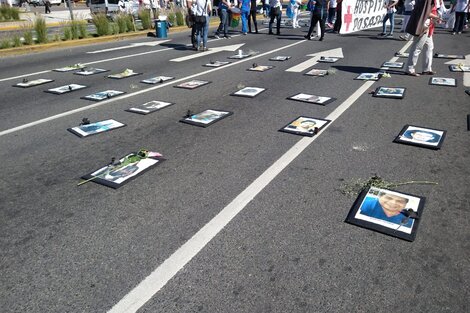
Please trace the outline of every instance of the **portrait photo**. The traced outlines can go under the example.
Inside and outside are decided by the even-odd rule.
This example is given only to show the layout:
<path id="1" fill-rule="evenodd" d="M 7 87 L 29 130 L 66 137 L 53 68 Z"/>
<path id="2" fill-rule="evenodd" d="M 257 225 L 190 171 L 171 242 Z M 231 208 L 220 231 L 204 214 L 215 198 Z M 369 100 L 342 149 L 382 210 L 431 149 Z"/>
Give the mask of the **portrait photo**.
<path id="1" fill-rule="evenodd" d="M 219 121 L 224 118 L 233 114 L 233 112 L 216 110 L 212 109 L 208 109 L 199 113 L 187 116 L 179 121 L 181 122 L 202 127 L 207 127 Z"/>
<path id="2" fill-rule="evenodd" d="M 317 118 L 303 116 L 299 116 L 299 117 L 292 121 L 288 124 L 279 130 L 280 131 L 303 136 L 307 136 L 312 137 L 315 135 L 324 127 L 331 121 L 328 120 Z"/>
<path id="3" fill-rule="evenodd" d="M 12 86 L 15 86 L 13 87 L 27 88 L 35 86 L 42 85 L 47 83 L 54 82 L 54 80 L 50 79 L 39 79 L 31 80 L 23 79 L 23 81 Z"/>
<path id="4" fill-rule="evenodd" d="M 150 101 L 143 104 L 126 109 L 126 111 L 139 114 L 146 115 L 157 111 L 170 106 L 174 104 L 173 103 L 160 101 Z"/>
<path id="5" fill-rule="evenodd" d="M 328 74 L 328 70 L 316 69 L 312 69 L 304 74 L 304 75 L 311 76 L 315 76 L 322 77 Z"/>
<path id="6" fill-rule="evenodd" d="M 378 72 L 374 73 L 362 73 L 354 79 L 357 80 L 365 80 L 378 81 L 380 78 L 380 73 Z"/>
<path id="7" fill-rule="evenodd" d="M 269 59 L 271 61 L 285 61 L 291 58 L 291 56 L 276 56 Z"/>
<path id="8" fill-rule="evenodd" d="M 327 63 L 333 63 L 337 62 L 337 61 L 342 58 L 334 57 L 327 57 L 321 56 L 319 60 L 318 61 L 318 62 Z"/>
<path id="9" fill-rule="evenodd" d="M 140 157 L 136 157 L 135 153 L 130 154 L 122 158 L 114 164 L 110 164 L 82 177 L 82 179 L 87 180 L 116 189 L 122 186 L 153 167 L 158 165 L 165 160 L 159 153 L 149 151 L 147 156 L 142 158 Z"/>
<path id="10" fill-rule="evenodd" d="M 203 66 L 210 67 L 219 67 L 232 63 L 228 61 L 212 61 L 208 63 Z"/>
<path id="11" fill-rule="evenodd" d="M 81 64 L 76 64 L 74 65 L 67 66 L 60 68 L 55 69 L 52 71 L 61 72 L 68 72 L 78 70 L 86 67 L 85 65 Z"/>
<path id="12" fill-rule="evenodd" d="M 405 125 L 393 142 L 412 145 L 437 150 L 441 147 L 445 138 L 446 132 L 445 130 L 441 130 L 411 125 Z"/>
<path id="13" fill-rule="evenodd" d="M 63 94 L 82 89 L 87 88 L 87 86 L 78 84 L 68 84 L 70 85 L 66 85 L 58 87 L 45 90 L 45 92 L 55 94 L 59 94 L 57 95 Z"/>
<path id="14" fill-rule="evenodd" d="M 402 62 L 384 62 L 382 65 L 382 67 L 392 68 L 396 68 L 400 69 L 403 68 L 404 63 Z"/>
<path id="15" fill-rule="evenodd" d="M 448 54 L 435 53 L 434 56 L 435 58 L 452 59 L 465 59 L 465 57 L 464 55 Z"/>
<path id="16" fill-rule="evenodd" d="M 210 81 L 196 80 L 190 80 L 192 81 L 185 82 L 175 86 L 173 86 L 177 88 L 190 89 L 195 89 L 199 87 L 203 86 L 210 83 Z"/>
<path id="17" fill-rule="evenodd" d="M 126 69 L 122 72 L 108 75 L 107 77 L 113 79 L 121 79 L 135 76 L 143 74 L 141 73 L 134 72 L 132 69 Z"/>
<path id="18" fill-rule="evenodd" d="M 91 68 L 82 68 L 78 71 L 74 72 L 75 75 L 88 76 L 97 74 L 101 73 L 108 72 L 108 70 L 97 68 L 93 68 L 89 67 Z"/>
<path id="19" fill-rule="evenodd" d="M 346 219 L 346 222 L 382 233 L 409 241 L 414 241 L 424 205 L 425 198 L 391 190 L 374 187 L 368 187 L 362 191 L 350 211 Z"/>
<path id="20" fill-rule="evenodd" d="M 431 77 L 429 81 L 429 84 L 432 85 L 444 86 L 455 87 L 457 86 L 456 79 L 452 78 L 436 77 Z"/>
<path id="21" fill-rule="evenodd" d="M 150 84 L 155 84 L 162 83 L 166 81 L 174 79 L 174 77 L 161 76 L 158 76 L 143 80 L 142 79 L 141 83 Z"/>
<path id="22" fill-rule="evenodd" d="M 82 138 L 112 130 L 126 126 L 127 125 L 112 119 L 108 119 L 110 120 L 106 120 L 88 124 L 82 125 L 75 127 L 69 128 L 68 131 Z"/>
<path id="23" fill-rule="evenodd" d="M 231 94 L 233 96 L 247 97 L 252 98 L 258 95 L 266 90 L 265 88 L 255 87 L 245 87 Z"/>
<path id="24" fill-rule="evenodd" d="M 459 65 L 453 64 L 449 66 L 450 71 L 455 72 L 470 72 L 470 65 Z"/>
<path id="25" fill-rule="evenodd" d="M 287 98 L 287 99 L 297 101 L 322 105 L 326 105 L 336 100 L 336 98 L 315 95 L 303 93 L 299 93 L 297 94 L 292 96 Z"/>
<path id="26" fill-rule="evenodd" d="M 252 53 L 245 52 L 241 50 L 239 50 L 237 54 L 232 56 L 227 57 L 230 59 L 243 59 L 248 57 L 252 55 Z"/>
<path id="27" fill-rule="evenodd" d="M 83 99 L 94 101 L 101 101 L 107 99 L 124 94 L 126 92 L 114 90 L 106 90 L 104 91 L 103 91 L 92 94 L 82 97 L 80 98 Z"/>
<path id="28" fill-rule="evenodd" d="M 395 57 L 403 58 L 407 58 L 409 57 L 409 53 L 407 52 L 399 53 L 401 52 L 396 52 L 395 55 Z"/>
<path id="29" fill-rule="evenodd" d="M 259 65 L 253 64 L 253 66 L 247 69 L 249 71 L 264 72 L 269 70 L 273 68 L 274 68 L 274 66 L 264 65 Z"/>
<path id="30" fill-rule="evenodd" d="M 402 99 L 404 96 L 406 89 L 407 88 L 401 87 L 387 87 L 381 86 L 376 89 L 373 95 L 375 97 L 389 98 L 398 99 Z"/>

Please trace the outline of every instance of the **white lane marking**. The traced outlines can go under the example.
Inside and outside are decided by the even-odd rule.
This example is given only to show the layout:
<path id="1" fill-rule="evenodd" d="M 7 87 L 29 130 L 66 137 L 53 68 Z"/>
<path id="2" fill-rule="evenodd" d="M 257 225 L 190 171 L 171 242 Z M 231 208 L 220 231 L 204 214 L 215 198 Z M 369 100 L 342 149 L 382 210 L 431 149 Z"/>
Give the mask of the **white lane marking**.
<path id="1" fill-rule="evenodd" d="M 152 87 L 142 90 L 120 96 L 107 100 L 102 101 L 94 104 L 79 108 L 68 111 L 39 120 L 2 131 L 0 131 L 0 137 L 21 130 L 66 116 L 107 104 L 120 100 L 125 99 L 137 95 L 149 92 L 182 81 L 197 77 L 213 72 L 227 68 L 241 63 L 246 62 L 259 57 L 289 48 L 304 42 L 306 40 L 302 40 L 286 46 L 285 46 L 260 54 L 255 55 L 251 57 L 246 58 L 239 61 L 228 64 L 222 67 L 210 69 L 200 73 L 194 74 L 178 79 L 174 80 Z"/>
<path id="2" fill-rule="evenodd" d="M 25 74 L 13 77 L 6 78 L 0 79 L 0 82 L 11 80 L 15 79 L 22 78 L 35 75 L 38 75 L 51 72 L 51 70 L 44 70 L 46 71 L 42 71 L 33 73 Z"/>
<path id="3" fill-rule="evenodd" d="M 107 52 L 126 49 L 132 48 L 145 46 L 154 47 L 162 43 L 164 43 L 172 40 L 168 40 L 157 41 L 153 42 L 148 42 L 132 43 L 128 45 L 105 49 L 86 52 L 88 54 L 93 54 Z"/>
<path id="4" fill-rule="evenodd" d="M 343 55 L 342 48 L 335 48 L 337 49 L 333 49 L 306 55 L 306 56 L 311 57 L 313 57 L 305 61 L 287 69 L 284 71 L 291 72 L 301 72 L 317 64 L 319 59 L 323 56 L 326 57 L 334 57 L 343 58 Z"/>
<path id="5" fill-rule="evenodd" d="M 108 313 L 135 313 L 160 290 L 194 257 L 239 213 L 281 172 L 332 124 L 337 119 L 365 92 L 376 82 L 374 81 L 367 81 L 332 112 L 327 117 L 331 122 L 313 137 L 305 137 L 300 140 L 276 161 L 223 209 L 184 244 L 179 248 L 167 259 L 114 306 Z M 401 49 L 405 51 L 408 45 Z"/>
<path id="6" fill-rule="evenodd" d="M 230 45 L 212 48 L 206 51 L 185 56 L 173 59 L 169 60 L 171 61 L 176 62 L 181 62 L 208 55 L 216 53 L 223 51 L 234 51 L 238 49 L 245 44 L 244 43 L 240 44 Z"/>

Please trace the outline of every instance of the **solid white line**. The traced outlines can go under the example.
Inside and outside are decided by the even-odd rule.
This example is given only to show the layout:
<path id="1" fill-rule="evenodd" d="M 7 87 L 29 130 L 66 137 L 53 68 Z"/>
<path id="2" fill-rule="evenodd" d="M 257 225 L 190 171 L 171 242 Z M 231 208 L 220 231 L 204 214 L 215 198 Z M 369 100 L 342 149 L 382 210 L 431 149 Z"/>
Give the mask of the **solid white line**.
<path id="1" fill-rule="evenodd" d="M 37 75 L 47 73 L 52 71 L 50 70 L 44 70 L 46 71 L 42 71 L 33 73 L 25 74 L 13 77 L 6 78 L 0 79 L 0 82 L 16 79 L 30 76 L 35 75 Z"/>
<path id="2" fill-rule="evenodd" d="M 21 130 L 66 116 L 107 104 L 120 100 L 125 99 L 137 95 L 149 92 L 182 81 L 197 77 L 213 72 L 227 68 L 257 58 L 297 45 L 304 42 L 306 40 L 302 40 L 286 46 L 285 46 L 260 54 L 255 55 L 226 65 L 222 67 L 215 68 L 202 72 L 184 77 L 179 79 L 168 81 L 167 83 L 163 83 L 153 87 L 127 94 L 97 103 L 83 107 L 68 111 L 39 120 L 2 131 L 0 131 L 0 137 Z"/>
<path id="3" fill-rule="evenodd" d="M 113 307 L 108 313 L 131 313 L 136 312 L 160 290 L 164 287 L 169 280 L 173 277 L 195 256 L 240 212 L 280 173 L 316 139 L 337 119 L 365 92 L 376 82 L 373 81 L 365 81 L 362 86 L 325 118 L 332 121 L 313 137 L 305 137 L 300 140 L 275 162 L 243 191 L 219 213 L 167 259 Z"/>

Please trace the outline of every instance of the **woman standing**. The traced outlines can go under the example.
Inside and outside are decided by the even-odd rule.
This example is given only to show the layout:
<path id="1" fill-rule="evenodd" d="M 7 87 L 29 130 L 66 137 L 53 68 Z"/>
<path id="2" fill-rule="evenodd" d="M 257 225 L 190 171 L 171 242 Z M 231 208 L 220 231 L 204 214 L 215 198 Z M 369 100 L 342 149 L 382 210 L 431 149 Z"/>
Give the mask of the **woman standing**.
<path id="1" fill-rule="evenodd" d="M 307 35 L 305 36 L 304 36 L 307 40 L 311 40 L 311 35 L 315 26 L 315 24 L 320 23 L 320 28 L 321 32 L 320 36 L 319 41 L 323 41 L 325 32 L 325 23 L 327 16 L 329 0 L 316 0 L 314 1 L 313 2 L 313 9 L 311 18 L 310 27 Z"/>

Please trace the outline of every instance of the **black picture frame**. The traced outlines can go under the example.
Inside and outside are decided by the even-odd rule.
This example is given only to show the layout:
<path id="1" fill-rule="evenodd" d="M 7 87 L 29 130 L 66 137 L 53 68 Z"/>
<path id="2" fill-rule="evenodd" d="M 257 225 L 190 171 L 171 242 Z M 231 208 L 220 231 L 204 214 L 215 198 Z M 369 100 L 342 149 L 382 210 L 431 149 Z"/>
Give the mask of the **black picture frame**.
<path id="1" fill-rule="evenodd" d="M 403 68 L 404 64 L 404 62 L 392 62 L 386 61 L 388 62 L 384 62 L 381 67 L 384 68 L 384 67 L 388 68 L 399 69 Z"/>
<path id="2" fill-rule="evenodd" d="M 89 180 L 92 182 L 96 183 L 115 189 L 117 189 L 128 183 L 149 170 L 161 164 L 166 159 L 154 152 L 149 152 L 149 156 L 146 158 L 139 161 L 114 170 L 112 170 L 112 165 L 107 165 L 89 173 L 81 177 L 84 180 Z M 120 158 L 120 162 L 124 162 L 125 158 L 136 154 L 132 153 Z M 127 171 L 128 175 L 122 177 Z M 102 176 L 93 179 L 94 176 Z M 106 173 L 107 169 L 110 172 Z"/>
<path id="3" fill-rule="evenodd" d="M 461 55 L 447 54 L 435 53 L 434 56 L 434 58 L 452 59 L 465 59 L 465 55 Z"/>
<path id="4" fill-rule="evenodd" d="M 227 57 L 229 58 L 227 59 L 242 59 L 247 58 L 253 55 L 253 53 L 249 53 L 245 54 L 244 53 L 243 51 L 239 50 L 239 53 L 235 55 Z"/>
<path id="5" fill-rule="evenodd" d="M 122 91 L 112 90 L 107 90 L 99 92 L 98 92 L 85 96 L 81 97 L 81 99 L 83 99 L 93 101 L 101 101 L 125 94 L 127 92 Z"/>
<path id="6" fill-rule="evenodd" d="M 452 72 L 470 72 L 470 65 L 462 65 L 456 64 L 453 64 L 449 65 L 449 70 Z"/>
<path id="7" fill-rule="evenodd" d="M 203 66 L 208 67 L 219 67 L 227 65 L 233 62 L 227 61 L 221 61 L 215 60 L 217 61 L 211 61 L 208 63 L 203 65 Z"/>
<path id="8" fill-rule="evenodd" d="M 86 68 L 87 67 L 80 69 L 80 70 L 73 73 L 75 75 L 85 76 L 89 76 L 98 74 L 108 72 L 109 70 L 102 69 L 98 68 Z"/>
<path id="9" fill-rule="evenodd" d="M 107 74 L 107 78 L 114 79 L 123 79 L 140 75 L 142 75 L 142 73 L 138 73 L 131 70 L 127 69 L 122 72 L 108 75 Z"/>
<path id="10" fill-rule="evenodd" d="M 467 114 L 467 130 L 470 131 L 470 114 Z"/>
<path id="11" fill-rule="evenodd" d="M 303 93 L 298 93 L 296 94 L 291 96 L 286 98 L 286 99 L 296 101 L 308 103 L 313 104 L 323 105 L 324 106 L 336 100 L 336 98 L 332 97 L 321 96 Z"/>
<path id="12" fill-rule="evenodd" d="M 335 63 L 339 60 L 343 58 L 335 57 L 329 57 L 321 56 L 319 60 L 318 61 L 318 62 L 323 63 Z"/>
<path id="13" fill-rule="evenodd" d="M 360 73 L 356 78 L 355 76 L 354 80 L 371 81 L 378 81 L 381 77 L 381 73 L 379 72 L 375 72 L 377 73 Z"/>
<path id="14" fill-rule="evenodd" d="M 443 86 L 446 87 L 457 87 L 457 80 L 454 78 L 436 77 L 435 78 L 434 76 L 429 79 L 429 85 Z"/>
<path id="15" fill-rule="evenodd" d="M 328 70 L 318 69 L 311 69 L 311 70 L 305 73 L 304 74 L 304 75 L 318 77 L 323 77 L 327 75 L 328 75 Z"/>
<path id="16" fill-rule="evenodd" d="M 53 94 L 60 95 L 75 91 L 80 90 L 86 88 L 88 88 L 88 86 L 77 84 L 70 84 L 62 86 L 61 86 L 45 90 L 44 92 Z"/>
<path id="17" fill-rule="evenodd" d="M 21 82 L 11 86 L 15 87 L 24 88 L 28 88 L 37 86 L 53 82 L 55 81 L 51 79 L 45 79 L 39 78 L 41 79 L 29 80 L 25 79 Z"/>
<path id="18" fill-rule="evenodd" d="M 157 77 L 153 77 L 139 81 L 142 83 L 149 84 L 154 84 L 163 83 L 163 82 L 171 80 L 175 78 L 176 77 L 162 76 L 155 76 Z"/>
<path id="19" fill-rule="evenodd" d="M 77 127 L 68 128 L 67 130 L 72 133 L 81 138 L 84 138 L 95 135 L 121 128 L 127 126 L 126 124 L 120 122 L 113 119 L 109 119 L 88 124 L 76 126 Z"/>
<path id="20" fill-rule="evenodd" d="M 138 114 L 145 115 L 161 110 L 170 106 L 174 104 L 175 103 L 160 101 L 155 100 L 140 104 L 142 105 L 132 107 L 125 110 L 125 111 Z"/>
<path id="21" fill-rule="evenodd" d="M 374 187 L 370 187 L 362 190 L 354 203 L 347 216 L 344 222 L 354 225 L 381 233 L 411 242 L 415 240 L 421 218 L 424 209 L 425 197 L 418 196 L 406 193 L 388 189 Z"/>
<path id="22" fill-rule="evenodd" d="M 401 52 L 396 52 L 395 55 L 395 57 L 403 58 L 407 58 L 409 57 L 409 53 L 407 52 L 399 53 Z"/>
<path id="23" fill-rule="evenodd" d="M 195 80 L 191 80 L 174 86 L 175 88 L 179 88 L 193 90 L 200 87 L 204 86 L 211 83 L 211 81 Z"/>
<path id="24" fill-rule="evenodd" d="M 247 86 L 229 95 L 234 96 L 251 98 L 253 98 L 257 96 L 267 90 L 266 88 L 258 87 L 253 87 Z"/>
<path id="25" fill-rule="evenodd" d="M 76 65 L 65 66 L 65 67 L 53 69 L 53 71 L 58 72 L 69 72 L 79 70 L 86 67 L 85 65 L 81 64 L 74 64 Z"/>
<path id="26" fill-rule="evenodd" d="M 187 116 L 180 120 L 180 122 L 188 124 L 205 128 L 229 116 L 233 115 L 233 112 L 229 111 L 220 110 L 214 109 L 207 109 L 201 112 Z"/>
<path id="27" fill-rule="evenodd" d="M 440 149 L 443 143 L 446 136 L 446 130 L 443 130 L 407 124 L 402 129 L 396 137 L 393 142 L 398 143 L 426 148 L 434 150 Z"/>
<path id="28" fill-rule="evenodd" d="M 394 99 L 403 99 L 405 95 L 406 91 L 406 87 L 393 87 L 379 86 L 381 87 L 377 87 L 373 94 L 373 97 L 387 98 Z"/>
<path id="29" fill-rule="evenodd" d="M 281 62 L 291 59 L 291 56 L 276 56 L 269 59 L 271 61 L 276 61 Z"/>
<path id="30" fill-rule="evenodd" d="M 299 116 L 281 128 L 279 131 L 297 135 L 311 137 L 315 136 L 318 132 L 331 122 L 331 120 L 324 119 L 320 118 L 303 116 Z"/>
<path id="31" fill-rule="evenodd" d="M 466 89 L 468 90 L 465 90 L 465 93 L 470 96 L 470 89 Z"/>
<path id="32" fill-rule="evenodd" d="M 252 67 L 247 69 L 247 71 L 260 72 L 265 72 L 274 68 L 276 66 L 268 65 L 261 65 L 253 64 L 253 66 Z"/>

